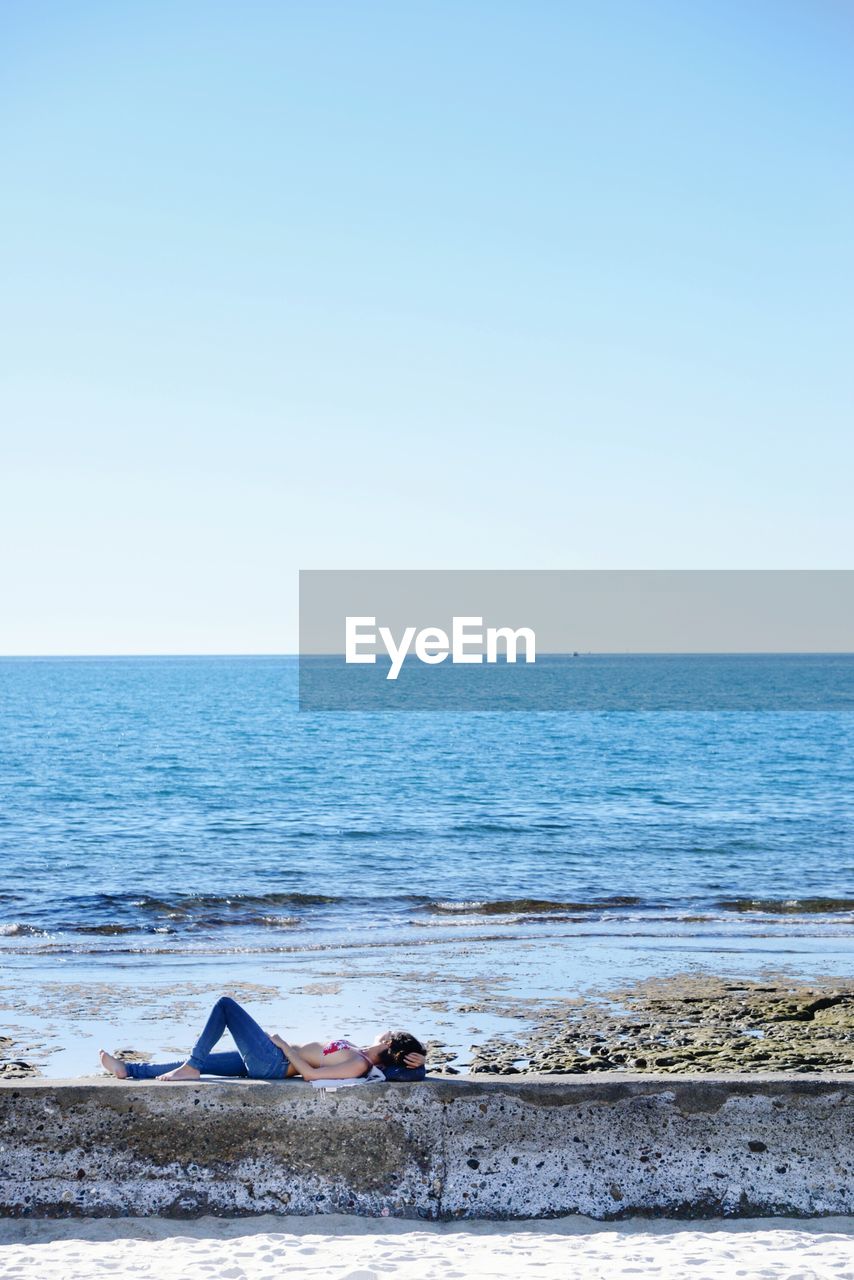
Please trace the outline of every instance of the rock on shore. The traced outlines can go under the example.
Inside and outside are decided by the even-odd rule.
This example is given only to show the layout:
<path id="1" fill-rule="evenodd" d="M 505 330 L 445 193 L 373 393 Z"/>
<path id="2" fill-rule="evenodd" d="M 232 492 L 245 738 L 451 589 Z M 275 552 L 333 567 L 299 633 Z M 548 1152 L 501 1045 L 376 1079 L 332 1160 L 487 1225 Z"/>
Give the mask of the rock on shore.
<path id="1" fill-rule="evenodd" d="M 750 981 L 695 975 L 684 975 L 639 982 L 626 990 L 609 992 L 600 999 L 568 1002 L 545 1013 L 528 1039 L 515 1045 L 496 1038 L 475 1049 L 471 1071 L 504 1074 L 526 1073 L 579 1073 L 626 1070 L 659 1072 L 782 1071 L 854 1071 L 854 982 L 835 979 L 827 985 L 783 980 Z"/>

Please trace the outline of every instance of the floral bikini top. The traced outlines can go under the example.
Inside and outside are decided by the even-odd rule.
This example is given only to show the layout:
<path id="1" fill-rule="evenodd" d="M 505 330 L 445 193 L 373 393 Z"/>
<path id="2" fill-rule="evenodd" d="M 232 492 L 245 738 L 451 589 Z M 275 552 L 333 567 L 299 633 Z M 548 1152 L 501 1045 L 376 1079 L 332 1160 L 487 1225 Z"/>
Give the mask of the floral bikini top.
<path id="1" fill-rule="evenodd" d="M 369 1062 L 371 1061 L 363 1051 L 346 1039 L 338 1039 L 332 1041 L 321 1049 L 324 1056 L 342 1050 L 352 1050 L 359 1053 Z"/>

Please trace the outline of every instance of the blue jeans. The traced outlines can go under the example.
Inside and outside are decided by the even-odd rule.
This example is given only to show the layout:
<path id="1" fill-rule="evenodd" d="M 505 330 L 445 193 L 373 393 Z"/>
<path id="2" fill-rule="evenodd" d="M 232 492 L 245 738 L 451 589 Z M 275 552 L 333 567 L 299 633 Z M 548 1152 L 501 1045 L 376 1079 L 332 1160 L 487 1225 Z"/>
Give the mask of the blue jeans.
<path id="1" fill-rule="evenodd" d="M 223 1076 L 273 1080 L 285 1078 L 290 1063 L 284 1053 L 254 1019 L 232 997 L 224 996 L 216 1002 L 206 1024 L 189 1057 L 186 1061 L 203 1073 Z M 130 1079 L 151 1079 L 180 1066 L 182 1062 L 151 1064 L 127 1062 L 126 1067 Z M 237 1052 L 211 1053 L 213 1047 L 228 1029 L 238 1048 Z"/>

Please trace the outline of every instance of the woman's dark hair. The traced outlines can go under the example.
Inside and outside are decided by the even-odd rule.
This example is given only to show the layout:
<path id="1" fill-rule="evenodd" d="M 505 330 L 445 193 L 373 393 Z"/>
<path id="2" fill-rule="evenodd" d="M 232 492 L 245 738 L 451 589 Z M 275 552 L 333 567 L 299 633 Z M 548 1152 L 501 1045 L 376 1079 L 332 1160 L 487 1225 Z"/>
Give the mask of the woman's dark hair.
<path id="1" fill-rule="evenodd" d="M 381 1053 L 380 1066 L 394 1065 L 400 1067 L 405 1067 L 404 1058 L 412 1052 L 426 1054 L 425 1046 L 416 1038 L 405 1030 L 392 1032 L 390 1043 Z"/>

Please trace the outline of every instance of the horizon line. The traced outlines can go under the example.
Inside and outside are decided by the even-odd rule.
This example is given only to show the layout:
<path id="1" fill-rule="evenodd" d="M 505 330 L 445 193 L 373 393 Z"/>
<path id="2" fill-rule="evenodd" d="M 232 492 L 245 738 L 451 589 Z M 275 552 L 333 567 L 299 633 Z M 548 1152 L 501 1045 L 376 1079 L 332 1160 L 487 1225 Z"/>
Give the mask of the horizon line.
<path id="1" fill-rule="evenodd" d="M 267 651 L 261 652 L 222 651 L 210 652 L 178 652 L 152 651 L 148 652 L 83 653 L 0 653 L 0 661 L 59 660 L 68 661 L 83 660 L 158 659 L 275 659 L 344 658 L 344 651 L 330 651 L 319 653 L 302 653 L 298 651 L 280 652 Z M 541 650 L 537 657 L 637 656 L 642 657 L 670 656 L 687 657 L 711 657 L 720 656 L 743 657 L 761 656 L 778 657 L 854 656 L 854 649 L 771 650 Z M 380 663 L 388 655 L 376 654 Z M 517 665 L 536 665 L 523 663 Z"/>

